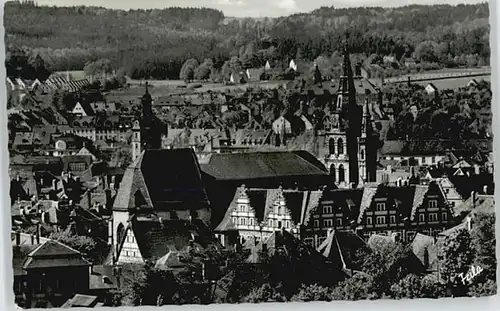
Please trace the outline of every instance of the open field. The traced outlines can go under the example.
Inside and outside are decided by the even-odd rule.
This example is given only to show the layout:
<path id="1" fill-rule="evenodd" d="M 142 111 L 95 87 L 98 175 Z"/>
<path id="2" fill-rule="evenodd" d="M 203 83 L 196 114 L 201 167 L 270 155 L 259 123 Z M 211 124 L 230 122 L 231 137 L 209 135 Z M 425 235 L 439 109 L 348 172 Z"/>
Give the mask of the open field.
<path id="1" fill-rule="evenodd" d="M 284 81 L 270 81 L 252 82 L 240 85 L 226 85 L 218 83 L 200 83 L 202 86 L 198 88 L 190 88 L 183 80 L 148 80 L 150 94 L 154 97 L 166 96 L 171 94 L 188 95 L 203 93 L 210 91 L 217 92 L 241 90 L 258 87 L 263 88 L 274 88 L 278 87 L 284 83 Z M 137 99 L 144 94 L 145 81 L 135 80 L 129 80 L 130 87 L 111 92 L 105 96 L 108 98 L 123 98 L 125 101 Z M 195 82 L 190 85 L 196 84 Z"/>
<path id="2" fill-rule="evenodd" d="M 483 75 L 481 76 L 467 77 L 459 78 L 441 79 L 421 81 L 417 81 L 413 82 L 424 86 L 425 86 L 429 84 L 430 83 L 434 84 L 437 88 L 441 90 L 448 89 L 457 89 L 461 87 L 465 87 L 470 80 L 475 79 L 478 81 L 482 80 L 489 81 L 491 80 L 491 75 Z"/>

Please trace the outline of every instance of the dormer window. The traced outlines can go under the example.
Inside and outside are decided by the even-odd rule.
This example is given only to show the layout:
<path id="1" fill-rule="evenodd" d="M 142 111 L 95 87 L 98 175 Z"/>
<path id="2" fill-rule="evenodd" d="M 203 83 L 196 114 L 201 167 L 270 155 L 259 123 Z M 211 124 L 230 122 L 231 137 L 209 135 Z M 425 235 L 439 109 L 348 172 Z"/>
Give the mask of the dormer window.
<path id="1" fill-rule="evenodd" d="M 437 200 L 429 200 L 428 204 L 429 208 L 437 208 Z"/>

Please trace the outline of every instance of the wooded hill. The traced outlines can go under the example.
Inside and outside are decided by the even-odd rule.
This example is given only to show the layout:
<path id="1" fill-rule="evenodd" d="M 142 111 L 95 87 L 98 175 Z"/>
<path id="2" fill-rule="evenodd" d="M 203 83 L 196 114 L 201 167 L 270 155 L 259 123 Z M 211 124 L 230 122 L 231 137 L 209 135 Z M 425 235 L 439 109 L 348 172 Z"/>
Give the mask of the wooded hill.
<path id="1" fill-rule="evenodd" d="M 109 58 L 115 69 L 124 68 L 125 72 L 135 78 L 177 79 L 183 63 L 191 57 L 201 63 L 207 58 L 211 58 L 216 69 L 233 56 L 241 58 L 246 54 L 252 56 L 248 66 L 260 66 L 268 60 L 279 66 L 292 58 L 312 61 L 320 56 L 330 58 L 339 51 L 346 29 L 350 32 L 350 42 L 353 52 L 378 56 L 393 55 L 398 59 L 413 56 L 419 61 L 436 64 L 442 67 L 448 66 L 488 64 L 490 52 L 489 45 L 489 11 L 487 3 L 471 5 L 435 5 L 431 6 L 415 5 L 396 8 L 359 8 L 339 9 L 323 7 L 308 13 L 276 18 L 226 18 L 221 11 L 204 8 L 174 8 L 147 10 L 116 10 L 94 7 L 50 7 L 9 1 L 5 6 L 4 24 L 6 31 L 7 60 L 21 48 L 33 58 L 39 53 L 50 71 L 83 69 L 86 62 Z M 16 69 L 7 67 L 9 73 Z"/>

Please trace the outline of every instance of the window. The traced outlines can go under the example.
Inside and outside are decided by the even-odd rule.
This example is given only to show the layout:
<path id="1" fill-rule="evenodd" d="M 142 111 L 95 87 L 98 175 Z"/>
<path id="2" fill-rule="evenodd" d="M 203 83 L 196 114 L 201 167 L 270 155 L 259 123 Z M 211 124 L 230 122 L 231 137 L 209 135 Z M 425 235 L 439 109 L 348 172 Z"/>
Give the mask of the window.
<path id="1" fill-rule="evenodd" d="M 314 222 L 313 226 L 316 228 L 320 227 L 319 226 L 319 220 L 314 220 Z"/>
<path id="2" fill-rule="evenodd" d="M 246 225 L 246 219 L 244 218 L 240 218 L 240 224 L 242 225 Z"/>
<path id="3" fill-rule="evenodd" d="M 249 225 L 253 226 L 254 224 L 254 220 L 255 219 L 251 218 L 249 220 Z"/>
<path id="4" fill-rule="evenodd" d="M 345 173 L 344 166 L 341 164 L 338 169 L 338 181 L 339 183 L 344 182 L 345 182 Z"/>
<path id="5" fill-rule="evenodd" d="M 333 163 L 330 167 L 330 175 L 332 178 L 334 183 L 336 180 L 336 173 L 335 166 Z"/>
<path id="6" fill-rule="evenodd" d="M 428 206 L 430 207 L 428 208 L 437 208 L 437 201 L 435 200 L 429 200 Z"/>
<path id="7" fill-rule="evenodd" d="M 434 222 L 438 220 L 438 218 L 437 213 L 430 213 L 429 216 L 429 221 Z"/>
<path id="8" fill-rule="evenodd" d="M 239 206 L 239 210 L 242 212 L 246 212 L 246 205 L 244 204 L 240 204 Z"/>
<path id="9" fill-rule="evenodd" d="M 335 154 L 335 140 L 332 138 L 330 138 L 329 141 L 329 153 L 332 154 L 330 155 Z"/>
<path id="10" fill-rule="evenodd" d="M 396 222 L 396 216 L 392 215 L 390 217 L 390 222 L 391 224 L 395 224 Z"/>
<path id="11" fill-rule="evenodd" d="M 324 222 L 324 227 L 332 227 L 333 225 L 333 220 L 331 219 L 324 219 L 323 224 Z"/>
<path id="12" fill-rule="evenodd" d="M 385 224 L 386 222 L 386 217 L 384 216 L 377 216 L 376 219 L 376 223 L 377 225 L 381 224 Z"/>
<path id="13" fill-rule="evenodd" d="M 365 159 L 365 150 L 363 149 L 361 149 L 360 154 L 360 159 L 363 160 Z"/>
<path id="14" fill-rule="evenodd" d="M 237 222 L 237 218 L 235 217 L 232 218 L 233 224 L 235 224 L 236 226 Z"/>
<path id="15" fill-rule="evenodd" d="M 285 224 L 285 228 L 290 228 L 290 221 L 286 221 Z"/>
<path id="16" fill-rule="evenodd" d="M 386 209 L 385 203 L 377 203 L 376 206 L 376 211 L 385 211 Z"/>
<path id="17" fill-rule="evenodd" d="M 335 225 L 338 226 L 342 226 L 343 224 L 342 218 L 338 217 L 337 219 L 336 217 L 336 221 Z"/>
<path id="18" fill-rule="evenodd" d="M 442 221 L 447 221 L 447 213 L 445 212 L 442 213 L 442 219 L 441 217 Z"/>
<path id="19" fill-rule="evenodd" d="M 274 212 L 275 214 L 279 214 L 279 204 L 276 204 L 274 209 L 275 211 Z"/>
<path id="20" fill-rule="evenodd" d="M 419 213 L 419 222 L 425 222 L 425 214 L 421 213 L 420 215 Z"/>
<path id="21" fill-rule="evenodd" d="M 366 222 L 368 225 L 372 225 L 373 221 L 372 217 L 368 217 L 366 218 Z"/>
<path id="22" fill-rule="evenodd" d="M 332 206 L 323 206 L 323 214 L 331 214 L 333 213 L 333 209 Z"/>
<path id="23" fill-rule="evenodd" d="M 274 224 L 272 219 L 270 219 L 269 222 L 269 226 L 272 227 L 273 227 Z"/>
<path id="24" fill-rule="evenodd" d="M 337 142 L 337 153 L 340 155 L 344 154 L 344 144 L 342 138 L 339 138 Z"/>

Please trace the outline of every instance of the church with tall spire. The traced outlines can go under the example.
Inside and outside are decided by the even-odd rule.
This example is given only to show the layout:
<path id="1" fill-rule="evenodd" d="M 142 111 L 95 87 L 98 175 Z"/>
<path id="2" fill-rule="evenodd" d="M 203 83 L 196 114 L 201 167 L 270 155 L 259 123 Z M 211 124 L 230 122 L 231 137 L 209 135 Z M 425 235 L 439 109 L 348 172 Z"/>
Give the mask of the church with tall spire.
<path id="1" fill-rule="evenodd" d="M 152 108 L 153 100 L 149 92 L 149 84 L 146 82 L 144 95 L 141 98 L 141 112 L 140 117 L 136 119 L 133 125 L 132 146 L 132 161 L 136 160 L 144 150 L 150 150 L 161 149 L 162 145 L 162 136 L 166 134 L 166 127 L 162 121 L 155 116 Z"/>
<path id="2" fill-rule="evenodd" d="M 326 115 L 323 123 L 324 127 L 320 134 L 325 136 L 325 147 L 320 155 L 322 161 L 329 170 L 332 177 L 339 187 L 357 187 L 363 183 L 376 181 L 377 143 L 373 125 L 372 113 L 373 99 L 377 98 L 375 89 L 369 81 L 365 80 L 357 73 L 353 73 L 347 41 L 343 45 L 343 57 L 342 72 L 339 79 L 337 95 L 330 108 L 330 112 Z"/>

